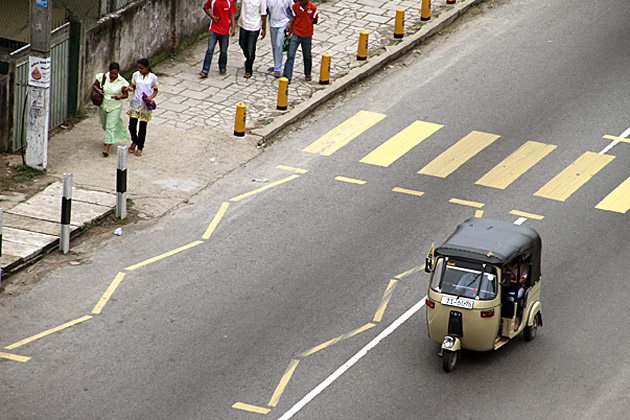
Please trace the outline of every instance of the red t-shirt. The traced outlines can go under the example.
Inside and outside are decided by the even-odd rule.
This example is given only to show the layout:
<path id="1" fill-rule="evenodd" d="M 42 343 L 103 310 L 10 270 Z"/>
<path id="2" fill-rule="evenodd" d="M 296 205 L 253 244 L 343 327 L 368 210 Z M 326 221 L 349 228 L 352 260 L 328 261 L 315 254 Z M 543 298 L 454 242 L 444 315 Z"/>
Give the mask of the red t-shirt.
<path id="1" fill-rule="evenodd" d="M 305 9 L 302 8 L 299 3 L 294 3 L 291 9 L 295 21 L 293 27 L 293 33 L 302 37 L 313 37 L 313 19 L 318 19 L 319 17 L 317 7 L 309 1 Z"/>
<path id="2" fill-rule="evenodd" d="M 211 21 L 209 29 L 212 32 L 222 35 L 229 35 L 231 21 L 230 16 L 234 14 L 236 11 L 234 0 L 208 0 L 203 9 L 210 9 L 211 14 L 220 18 L 218 22 Z"/>

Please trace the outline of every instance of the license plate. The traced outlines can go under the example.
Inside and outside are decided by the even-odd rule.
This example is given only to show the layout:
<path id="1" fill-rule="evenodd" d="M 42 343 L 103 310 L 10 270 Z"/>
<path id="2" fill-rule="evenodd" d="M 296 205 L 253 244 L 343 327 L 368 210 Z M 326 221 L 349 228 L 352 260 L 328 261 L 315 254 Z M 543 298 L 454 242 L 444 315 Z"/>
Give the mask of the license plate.
<path id="1" fill-rule="evenodd" d="M 465 300 L 452 297 L 444 296 L 441 299 L 441 303 L 446 305 L 459 307 L 461 308 L 472 309 L 473 307 L 473 301 L 469 300 Z"/>

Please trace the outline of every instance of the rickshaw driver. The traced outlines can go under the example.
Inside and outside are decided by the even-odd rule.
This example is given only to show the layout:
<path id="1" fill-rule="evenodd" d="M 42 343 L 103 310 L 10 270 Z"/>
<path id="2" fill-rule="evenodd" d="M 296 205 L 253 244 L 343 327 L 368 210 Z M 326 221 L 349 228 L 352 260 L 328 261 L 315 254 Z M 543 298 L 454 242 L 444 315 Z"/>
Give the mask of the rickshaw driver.
<path id="1" fill-rule="evenodd" d="M 508 263 L 504 268 L 511 276 L 510 282 L 511 290 L 507 299 L 508 301 L 517 303 L 516 314 L 517 321 L 515 327 L 516 329 L 520 325 L 521 317 L 523 310 L 526 306 L 526 289 L 525 285 L 529 270 L 529 265 L 515 259 Z"/>

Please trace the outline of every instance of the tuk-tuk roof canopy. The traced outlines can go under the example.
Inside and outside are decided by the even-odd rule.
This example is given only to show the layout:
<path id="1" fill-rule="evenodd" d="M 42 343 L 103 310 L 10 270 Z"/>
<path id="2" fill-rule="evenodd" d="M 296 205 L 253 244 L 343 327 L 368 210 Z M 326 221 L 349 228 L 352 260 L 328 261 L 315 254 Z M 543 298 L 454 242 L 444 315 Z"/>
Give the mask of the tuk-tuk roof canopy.
<path id="1" fill-rule="evenodd" d="M 532 252 L 534 269 L 539 273 L 540 262 L 541 240 L 537 232 L 533 229 L 528 227 L 491 219 L 473 217 L 468 219 L 457 227 L 456 231 L 439 247 L 435 251 L 436 255 L 465 258 L 484 263 L 494 264 L 502 266 L 516 257 L 528 252 Z"/>

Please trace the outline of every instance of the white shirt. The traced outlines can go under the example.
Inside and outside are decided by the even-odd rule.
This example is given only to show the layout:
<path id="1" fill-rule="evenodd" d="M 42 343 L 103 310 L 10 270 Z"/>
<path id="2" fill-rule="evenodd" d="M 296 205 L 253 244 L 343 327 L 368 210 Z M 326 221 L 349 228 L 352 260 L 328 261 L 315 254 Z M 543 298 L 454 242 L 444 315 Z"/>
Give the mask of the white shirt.
<path id="1" fill-rule="evenodd" d="M 270 27 L 279 28 L 287 26 L 290 21 L 289 15 L 287 13 L 287 9 L 293 5 L 293 0 L 267 0 L 267 6 L 269 13 L 269 23 Z M 288 13 L 290 14 L 290 10 Z"/>
<path id="2" fill-rule="evenodd" d="M 238 23 L 241 28 L 250 31 L 257 31 L 261 29 L 262 21 L 261 16 L 267 16 L 267 5 L 266 0 L 242 0 L 240 15 Z"/>

